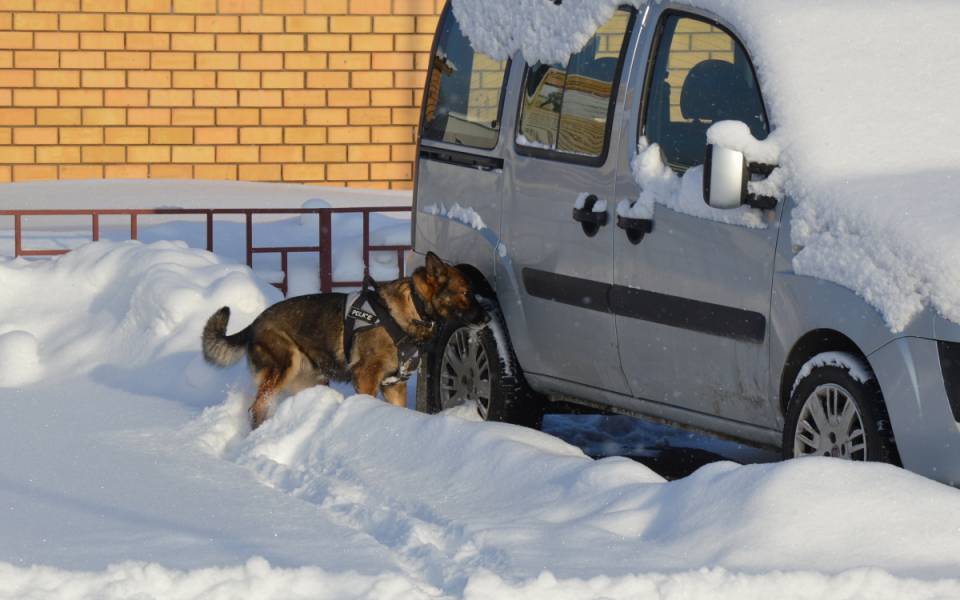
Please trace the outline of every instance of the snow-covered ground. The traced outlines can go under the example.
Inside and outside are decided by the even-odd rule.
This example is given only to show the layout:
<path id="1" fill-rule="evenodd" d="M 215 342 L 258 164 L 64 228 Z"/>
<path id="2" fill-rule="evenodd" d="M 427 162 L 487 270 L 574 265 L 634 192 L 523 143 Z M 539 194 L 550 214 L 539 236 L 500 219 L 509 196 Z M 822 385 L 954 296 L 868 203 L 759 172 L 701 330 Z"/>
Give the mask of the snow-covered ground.
<path id="1" fill-rule="evenodd" d="M 549 416 L 546 433 L 477 421 L 469 409 L 431 417 L 355 394 L 346 386 L 312 388 L 284 401 L 263 427 L 251 434 L 246 417 L 251 387 L 244 366 L 216 371 L 200 358 L 199 333 L 208 315 L 225 303 L 234 309 L 231 331 L 243 326 L 280 295 L 242 264 L 175 242 L 102 241 L 51 261 L 0 260 L 0 598 L 196 599 L 271 598 L 719 598 L 960 598 L 960 492 L 887 465 L 858 465 L 818 458 L 768 464 L 711 463 L 684 479 L 668 482 L 643 464 L 622 457 L 588 458 L 613 452 L 648 455 L 650 445 L 689 445 L 751 462 L 751 451 L 732 444 L 707 444 L 694 435 L 618 417 Z"/>

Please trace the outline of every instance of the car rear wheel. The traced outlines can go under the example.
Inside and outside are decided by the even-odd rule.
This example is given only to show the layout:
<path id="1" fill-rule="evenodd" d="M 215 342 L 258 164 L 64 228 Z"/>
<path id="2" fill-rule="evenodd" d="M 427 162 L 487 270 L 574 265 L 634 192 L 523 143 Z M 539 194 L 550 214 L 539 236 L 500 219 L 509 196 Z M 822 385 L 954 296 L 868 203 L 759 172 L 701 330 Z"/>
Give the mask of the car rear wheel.
<path id="1" fill-rule="evenodd" d="M 804 456 L 825 456 L 855 461 L 873 461 L 899 464 L 899 459 L 889 420 L 879 387 L 872 375 L 866 381 L 862 375 L 852 376 L 849 368 L 842 365 L 826 364 L 813 368 L 796 383 L 787 411 L 783 440 L 783 455 L 785 459 Z"/>
<path id="2" fill-rule="evenodd" d="M 505 335 L 495 336 L 493 329 L 501 325 L 499 320 L 483 327 L 462 323 L 450 323 L 440 332 L 434 351 L 429 353 L 421 363 L 417 388 L 417 411 L 435 413 L 468 403 L 475 404 L 477 412 L 483 420 L 508 422 L 538 428 L 542 420 L 542 412 L 540 400 L 526 385 Z"/>

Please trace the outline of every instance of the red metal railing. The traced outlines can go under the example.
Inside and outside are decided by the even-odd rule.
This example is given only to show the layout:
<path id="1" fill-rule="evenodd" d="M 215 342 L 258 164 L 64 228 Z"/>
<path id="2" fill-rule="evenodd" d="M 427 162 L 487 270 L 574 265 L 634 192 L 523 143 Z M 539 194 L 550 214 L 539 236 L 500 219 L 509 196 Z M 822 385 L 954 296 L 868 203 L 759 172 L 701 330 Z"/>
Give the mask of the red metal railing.
<path id="1" fill-rule="evenodd" d="M 252 269 L 254 254 L 279 254 L 283 280 L 273 284 L 286 295 L 288 291 L 288 255 L 292 253 L 317 253 L 319 257 L 319 286 L 322 293 L 341 287 L 359 287 L 363 281 L 337 281 L 333 280 L 332 255 L 332 214 L 362 214 L 362 257 L 365 270 L 369 264 L 371 252 L 396 252 L 400 277 L 404 276 L 404 253 L 412 248 L 408 245 L 376 245 L 370 243 L 370 214 L 375 213 L 411 212 L 410 207 L 345 207 L 341 208 L 285 208 L 269 209 L 257 208 L 235 209 L 95 209 L 33 210 L 0 210 L 0 216 L 12 216 L 14 220 L 14 256 L 52 256 L 68 253 L 68 249 L 23 248 L 23 218 L 33 216 L 90 216 L 91 241 L 100 240 L 100 218 L 106 216 L 125 216 L 129 218 L 130 239 L 138 240 L 138 217 L 148 215 L 185 216 L 204 216 L 206 224 L 205 235 L 207 251 L 214 251 L 213 225 L 215 217 L 221 215 L 240 215 L 244 217 L 246 262 Z M 254 246 L 253 241 L 253 215 L 306 215 L 317 214 L 319 229 L 317 246 Z"/>

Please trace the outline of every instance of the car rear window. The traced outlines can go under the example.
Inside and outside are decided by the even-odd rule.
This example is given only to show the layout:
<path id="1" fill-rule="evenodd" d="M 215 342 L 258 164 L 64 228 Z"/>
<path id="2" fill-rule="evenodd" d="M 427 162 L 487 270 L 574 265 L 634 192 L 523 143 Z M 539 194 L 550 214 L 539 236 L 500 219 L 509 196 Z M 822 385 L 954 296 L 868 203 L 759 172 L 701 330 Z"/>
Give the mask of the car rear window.
<path id="1" fill-rule="evenodd" d="M 500 128 L 500 109 L 509 61 L 496 61 L 484 54 L 474 52 L 467 38 L 463 35 L 452 11 L 448 7 L 443 13 L 436 41 L 436 47 L 429 65 L 428 84 L 424 100 L 423 124 L 421 136 L 425 139 L 484 149 L 493 149 L 497 144 Z"/>

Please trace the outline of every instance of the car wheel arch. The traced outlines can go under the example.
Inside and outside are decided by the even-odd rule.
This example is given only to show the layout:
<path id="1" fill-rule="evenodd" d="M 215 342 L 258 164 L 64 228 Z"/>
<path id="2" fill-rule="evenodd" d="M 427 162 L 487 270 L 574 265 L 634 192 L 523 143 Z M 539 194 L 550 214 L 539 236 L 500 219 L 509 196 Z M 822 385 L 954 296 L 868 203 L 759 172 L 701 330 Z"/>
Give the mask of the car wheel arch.
<path id="1" fill-rule="evenodd" d="M 468 263 L 460 263 L 455 265 L 458 270 L 467 278 L 475 294 L 486 297 L 495 301 L 496 294 L 493 286 L 487 277 L 483 272 L 473 265 Z"/>
<path id="2" fill-rule="evenodd" d="M 779 404 L 781 415 L 785 416 L 791 397 L 794 384 L 804 364 L 817 355 L 826 352 L 844 352 L 851 355 L 861 361 L 865 367 L 873 371 L 866 355 L 854 341 L 842 333 L 832 329 L 822 328 L 809 331 L 797 340 L 791 348 L 781 373 L 779 389 Z"/>

